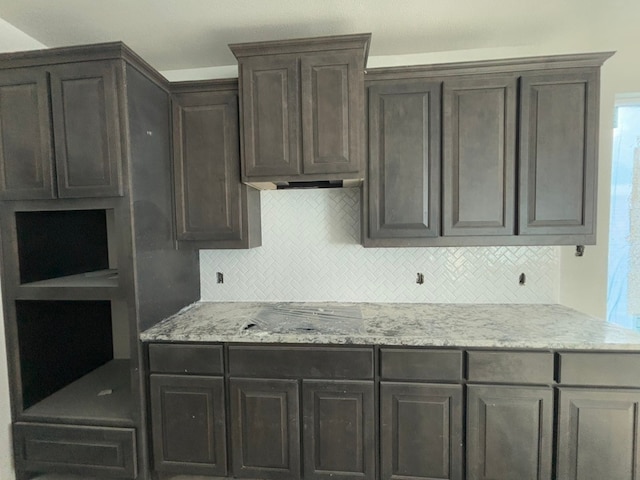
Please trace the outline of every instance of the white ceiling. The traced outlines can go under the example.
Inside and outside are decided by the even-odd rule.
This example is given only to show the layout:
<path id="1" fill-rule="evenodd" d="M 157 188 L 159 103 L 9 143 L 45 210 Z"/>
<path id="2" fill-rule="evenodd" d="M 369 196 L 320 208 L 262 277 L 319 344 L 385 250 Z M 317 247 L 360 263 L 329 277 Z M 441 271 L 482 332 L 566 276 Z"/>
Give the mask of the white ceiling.
<path id="1" fill-rule="evenodd" d="M 159 70 L 185 69 L 235 64 L 235 60 L 227 47 L 229 43 L 363 32 L 373 32 L 370 55 L 375 56 L 503 47 L 516 47 L 551 42 L 555 36 L 566 36 L 568 30 L 574 30 L 577 35 L 588 35 L 611 0 L 292 0 L 0 0 L 0 17 L 48 47 L 122 40 Z"/>

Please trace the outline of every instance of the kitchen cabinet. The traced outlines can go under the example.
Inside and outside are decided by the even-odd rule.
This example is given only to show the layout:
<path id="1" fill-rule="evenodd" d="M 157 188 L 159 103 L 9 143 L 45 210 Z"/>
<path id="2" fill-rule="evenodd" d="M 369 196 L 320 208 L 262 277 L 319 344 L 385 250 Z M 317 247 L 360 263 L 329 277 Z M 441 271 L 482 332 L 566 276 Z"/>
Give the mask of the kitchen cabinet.
<path id="1" fill-rule="evenodd" d="M 573 480 L 594 480 L 598 478 L 635 479 L 639 476 L 640 445 L 638 412 L 640 407 L 640 379 L 636 373 L 640 362 L 640 355 L 632 353 L 563 352 L 560 356 L 560 381 L 558 409 L 557 477 Z"/>
<path id="2" fill-rule="evenodd" d="M 170 93 L 166 80 L 121 43 L 104 44 L 0 55 L 0 104 L 3 182 L 0 209 L 2 291 L 11 401 L 16 478 L 22 480 L 51 473 L 104 478 L 149 479 L 146 364 L 138 334 L 199 298 L 199 265 L 197 252 L 175 250 L 171 171 Z"/>
<path id="3" fill-rule="evenodd" d="M 282 478 L 299 479 L 304 471 L 304 478 L 371 478 L 375 470 L 375 422 L 374 405 L 373 350 L 369 348 L 258 346 L 229 346 L 229 368 L 231 391 L 231 437 L 233 453 L 233 475 L 252 478 Z"/>
<path id="4" fill-rule="evenodd" d="M 172 84 L 173 100 L 173 151 L 177 236 L 180 246 L 194 246 L 200 248 L 253 248 L 261 245 L 260 193 L 240 182 L 240 147 L 237 82 L 232 81 L 183 82 Z"/>
<path id="5" fill-rule="evenodd" d="M 381 480 L 410 478 L 463 480 L 463 390 L 461 385 L 463 361 L 462 352 L 452 350 L 395 348 L 380 348 L 380 434 Z"/>
<path id="6" fill-rule="evenodd" d="M 225 476 L 227 469 L 225 390 L 223 372 L 222 347 L 217 345 L 171 345 L 159 344 L 149 346 L 150 395 L 152 438 L 155 470 L 161 472 Z"/>
<path id="7" fill-rule="evenodd" d="M 599 78 L 599 68 L 610 54 L 578 55 L 413 67 L 369 69 L 366 76 L 369 123 L 369 151 L 368 180 L 363 187 L 362 240 L 364 247 L 594 244 L 595 227 Z"/>
<path id="8" fill-rule="evenodd" d="M 422 238 L 437 237 L 440 233 L 440 190 L 441 84 L 437 82 L 406 80 L 373 85 L 368 88 L 369 102 L 369 161 L 368 184 L 369 198 L 368 221 L 369 228 L 363 238 L 366 247 L 368 239 L 376 239 L 380 243 L 390 238 L 389 244 L 400 242 L 405 238 Z"/>
<path id="9" fill-rule="evenodd" d="M 4 200 L 74 198 L 119 196 L 123 194 L 120 127 L 118 61 L 97 61 L 0 70 L 0 116 L 3 126 L 0 136 L 1 149 L 0 162 L 0 197 Z"/>
<path id="10" fill-rule="evenodd" d="M 238 60 L 242 127 L 242 181 L 260 188 L 272 188 L 292 182 L 362 180 L 364 164 L 364 73 L 371 34 L 359 34 L 295 40 L 234 44 L 229 46 Z"/>
<path id="11" fill-rule="evenodd" d="M 471 480 L 506 480 L 511 479 L 552 480 L 553 425 L 554 394 L 551 386 L 535 386 L 531 384 L 541 382 L 553 383 L 553 354 L 546 352 L 468 352 L 467 418 L 467 478 Z M 481 385 L 475 382 L 489 382 Z M 508 386 L 501 383 L 513 383 Z"/>
<path id="12" fill-rule="evenodd" d="M 519 229 L 520 234 L 529 236 L 554 234 L 567 236 L 580 235 L 595 236 L 595 228 L 598 126 L 599 112 L 599 72 L 597 68 L 585 69 L 561 70 L 557 72 L 535 72 L 523 74 L 520 81 L 521 94 L 520 101 L 520 196 Z"/>

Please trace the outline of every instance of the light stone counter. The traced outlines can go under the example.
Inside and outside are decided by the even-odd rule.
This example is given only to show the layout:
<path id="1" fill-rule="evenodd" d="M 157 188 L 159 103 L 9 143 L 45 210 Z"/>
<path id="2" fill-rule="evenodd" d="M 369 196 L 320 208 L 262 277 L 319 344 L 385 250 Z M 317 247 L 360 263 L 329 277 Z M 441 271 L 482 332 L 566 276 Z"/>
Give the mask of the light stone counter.
<path id="1" fill-rule="evenodd" d="M 426 304 L 409 304 L 267 303 L 219 303 L 204 302 L 193 304 L 141 334 L 142 341 L 181 342 L 215 342 L 282 343 L 479 347 L 548 349 L 623 350 L 640 350 L 640 333 L 619 327 L 560 305 Z"/>

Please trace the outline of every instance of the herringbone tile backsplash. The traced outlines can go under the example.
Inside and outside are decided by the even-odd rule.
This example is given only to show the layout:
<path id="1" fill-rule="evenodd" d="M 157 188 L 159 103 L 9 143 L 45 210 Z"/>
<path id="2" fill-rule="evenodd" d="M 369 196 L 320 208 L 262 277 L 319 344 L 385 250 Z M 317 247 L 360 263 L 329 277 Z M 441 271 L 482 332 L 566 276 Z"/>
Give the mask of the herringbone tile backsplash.
<path id="1" fill-rule="evenodd" d="M 360 192 L 358 188 L 336 189 L 269 191 L 261 192 L 262 210 L 262 247 L 249 250 L 201 250 L 201 269 L 202 301 L 313 301 L 380 302 L 483 303 L 558 303 L 559 252 L 557 247 L 400 248 L 366 249 L 360 245 Z M 225 283 L 216 283 L 216 272 L 223 272 Z M 416 277 L 419 272 L 424 274 L 424 285 L 416 284 Z M 526 273 L 526 285 L 519 285 L 520 273 Z"/>

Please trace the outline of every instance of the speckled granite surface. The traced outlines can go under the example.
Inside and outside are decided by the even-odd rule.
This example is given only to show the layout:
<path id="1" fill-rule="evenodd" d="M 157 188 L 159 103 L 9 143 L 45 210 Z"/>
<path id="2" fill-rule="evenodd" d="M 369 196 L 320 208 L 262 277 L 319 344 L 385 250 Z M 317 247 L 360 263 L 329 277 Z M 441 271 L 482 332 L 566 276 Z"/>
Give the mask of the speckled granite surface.
<path id="1" fill-rule="evenodd" d="M 204 302 L 194 304 L 141 334 L 142 341 L 283 343 L 390 345 L 561 349 L 640 350 L 640 333 L 625 329 L 559 305 L 413 304 L 331 304 L 288 303 L 284 304 L 246 303 L 215 303 Z"/>

